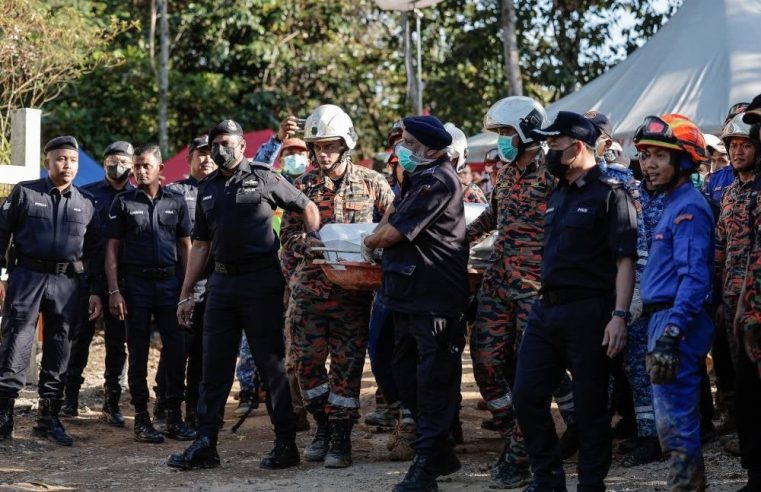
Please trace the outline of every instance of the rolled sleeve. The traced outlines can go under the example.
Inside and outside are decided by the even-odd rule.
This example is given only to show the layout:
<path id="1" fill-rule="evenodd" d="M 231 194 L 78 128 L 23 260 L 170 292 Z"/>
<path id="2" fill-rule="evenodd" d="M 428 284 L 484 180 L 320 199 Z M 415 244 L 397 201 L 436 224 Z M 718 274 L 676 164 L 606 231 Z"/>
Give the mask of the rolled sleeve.
<path id="1" fill-rule="evenodd" d="M 608 247 L 615 258 L 632 257 L 636 258 L 637 252 L 637 215 L 635 206 L 629 194 L 622 188 L 614 188 L 609 198 L 608 209 Z"/>
<path id="2" fill-rule="evenodd" d="M 436 179 L 421 186 L 401 201 L 393 214 L 389 218 L 389 223 L 411 242 L 434 221 L 443 211 L 454 194 L 444 184 Z"/>

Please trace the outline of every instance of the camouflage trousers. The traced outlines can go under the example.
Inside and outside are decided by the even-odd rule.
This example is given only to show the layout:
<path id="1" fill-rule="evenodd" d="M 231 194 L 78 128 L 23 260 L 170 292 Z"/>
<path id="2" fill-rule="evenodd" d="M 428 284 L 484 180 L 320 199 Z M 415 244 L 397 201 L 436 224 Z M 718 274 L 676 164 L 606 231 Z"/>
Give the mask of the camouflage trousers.
<path id="1" fill-rule="evenodd" d="M 288 306 L 286 325 L 291 331 L 291 342 L 300 386 L 307 410 L 315 416 L 326 414 L 330 420 L 350 419 L 355 421 L 359 419 L 359 397 L 362 373 L 364 365 L 372 295 L 368 292 L 353 292 L 335 288 L 326 300 L 302 291 L 293 292 Z M 329 371 L 325 366 L 329 355 L 330 359 Z"/>
<path id="2" fill-rule="evenodd" d="M 256 368 L 250 348 L 249 344 L 244 333 L 240 342 L 238 363 L 236 367 L 236 376 L 239 382 L 241 391 L 253 392 L 255 388 Z"/>
<path id="3" fill-rule="evenodd" d="M 657 434 L 653 404 L 652 387 L 650 379 L 646 369 L 645 361 L 648 348 L 648 327 L 651 316 L 642 316 L 629 325 L 627 333 L 627 341 L 624 351 L 624 367 L 631 389 L 639 437 L 656 437 Z"/>
<path id="4" fill-rule="evenodd" d="M 729 351 L 733 367 L 737 367 L 739 350 L 743 350 L 742 346 L 742 341 L 738 340 L 734 333 L 734 320 L 738 305 L 739 300 L 739 296 L 733 295 L 723 295 L 721 303 L 723 310 L 723 316 L 721 320 L 722 326 L 717 327 L 717 329 L 722 329 L 726 335 L 727 342 L 729 347 Z"/>

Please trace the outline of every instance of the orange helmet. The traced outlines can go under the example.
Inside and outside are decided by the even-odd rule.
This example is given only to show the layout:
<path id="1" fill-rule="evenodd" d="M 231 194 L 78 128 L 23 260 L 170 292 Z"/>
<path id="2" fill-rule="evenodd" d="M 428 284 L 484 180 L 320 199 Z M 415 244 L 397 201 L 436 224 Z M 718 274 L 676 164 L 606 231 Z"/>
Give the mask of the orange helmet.
<path id="1" fill-rule="evenodd" d="M 684 152 L 688 154 L 696 166 L 708 160 L 705 141 L 700 129 L 687 117 L 679 114 L 668 114 L 661 117 L 653 116 L 646 117 L 643 124 L 637 130 L 634 137 L 635 145 L 639 151 L 648 146 L 665 148 Z"/>
<path id="2" fill-rule="evenodd" d="M 280 150 L 281 152 L 289 148 L 299 148 L 307 152 L 307 147 L 305 142 L 298 138 L 288 138 L 283 141 L 282 145 Z"/>

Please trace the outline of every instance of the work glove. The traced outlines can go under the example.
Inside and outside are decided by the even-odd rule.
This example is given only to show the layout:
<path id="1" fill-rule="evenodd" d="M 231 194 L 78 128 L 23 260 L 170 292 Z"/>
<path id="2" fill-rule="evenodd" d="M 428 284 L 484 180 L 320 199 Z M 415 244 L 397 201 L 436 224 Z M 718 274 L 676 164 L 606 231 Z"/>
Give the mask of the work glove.
<path id="1" fill-rule="evenodd" d="M 673 382 L 676 378 L 680 360 L 678 347 L 680 339 L 664 334 L 656 342 L 652 351 L 647 354 L 646 359 L 646 368 L 651 380 L 652 384 L 668 384 Z"/>
<path id="2" fill-rule="evenodd" d="M 364 233 L 360 237 L 361 255 L 364 261 L 371 263 L 375 263 L 380 261 L 382 257 L 382 248 L 373 249 L 366 246 L 365 243 L 365 238 L 371 234 Z"/>

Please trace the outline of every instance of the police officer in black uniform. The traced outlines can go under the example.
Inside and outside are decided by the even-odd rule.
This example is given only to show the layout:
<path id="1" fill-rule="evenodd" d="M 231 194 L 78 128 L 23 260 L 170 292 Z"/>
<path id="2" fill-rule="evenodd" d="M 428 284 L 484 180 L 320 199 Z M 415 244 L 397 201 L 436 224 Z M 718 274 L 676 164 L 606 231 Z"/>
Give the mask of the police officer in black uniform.
<path id="1" fill-rule="evenodd" d="M 418 437 L 413 444 L 415 459 L 403 481 L 395 486 L 394 491 L 436 490 L 436 477 L 456 472 L 461 466 L 447 438 L 459 406 L 462 344 L 459 320 L 468 303 L 467 265 L 469 248 L 466 238 L 462 186 L 445 150 L 451 143 L 451 136 L 438 119 L 432 116 L 404 118 L 402 139 L 394 151 L 405 171 L 401 192 L 373 235 L 365 237 L 363 257 L 372 258 L 368 250 L 383 248 L 383 275 L 379 303 L 392 313 L 395 332 L 393 371 L 402 402 L 415 413 Z"/>
<path id="2" fill-rule="evenodd" d="M 124 428 L 124 420 L 119 407 L 122 388 L 121 384 L 127 355 L 124 322 L 114 318 L 106 308 L 103 312 L 104 339 L 106 352 L 105 356 L 104 387 L 105 399 L 102 409 L 101 419 L 111 425 Z M 101 229 L 108 221 L 108 214 L 111 203 L 118 193 L 135 189 L 129 181 L 132 170 L 134 149 L 130 143 L 125 141 L 116 141 L 109 145 L 104 152 L 104 167 L 107 174 L 103 180 L 82 186 L 81 189 L 92 194 Z M 86 316 L 81 316 L 72 342 L 71 353 L 66 374 L 64 403 L 61 410 L 61 416 L 74 417 L 78 416 L 79 390 L 84 381 L 83 372 L 88 362 L 90 345 L 93 338 L 96 326 L 96 321 L 88 321 Z M 98 255 L 90 261 L 90 267 L 102 270 L 104 262 L 106 240 L 101 231 L 101 244 L 98 250 Z M 100 283 L 103 288 L 97 295 L 102 299 L 108 299 L 104 284 Z M 82 309 L 87 309 L 86 301 Z"/>
<path id="3" fill-rule="evenodd" d="M 177 275 L 177 268 L 184 269 L 190 247 L 191 225 L 184 197 L 159 185 L 159 180 L 163 165 L 160 151 L 157 145 L 145 145 L 135 150 L 134 172 L 139 188 L 117 194 L 110 210 L 106 233 L 109 239 L 106 250 L 105 274 L 108 282 L 109 308 L 115 318 L 125 320 L 129 359 L 128 380 L 135 413 L 134 432 L 136 442 L 163 443 L 163 437 L 152 425 L 147 407 L 149 396 L 146 378 L 151 332 L 151 314 L 154 318 L 162 339 L 162 352 L 166 367 L 166 391 L 167 411 L 166 436 L 177 440 L 192 440 L 196 434 L 183 424 L 180 408 L 183 397 L 185 368 L 185 335 L 178 325 L 174 307 L 179 296 L 180 281 Z M 119 272 L 124 274 L 122 281 L 123 295 L 119 285 Z"/>
<path id="4" fill-rule="evenodd" d="M 564 370 L 571 372 L 580 444 L 578 456 L 579 491 L 602 491 L 611 460 L 610 418 L 608 412 L 609 361 L 622 350 L 626 337 L 626 326 L 634 281 L 634 260 L 636 256 L 636 212 L 632 201 L 620 183 L 604 177 L 595 157 L 594 146 L 601 132 L 593 123 L 579 114 L 561 111 L 551 126 L 533 132 L 535 139 L 548 139 L 547 169 L 559 179 L 558 187 L 551 197 L 545 213 L 541 297 L 532 308 L 520 348 L 513 400 L 530 458 L 533 480 L 524 491 L 566 491 L 565 481 L 555 428 L 550 412 L 550 399 Z"/>
<path id="5" fill-rule="evenodd" d="M 202 348 L 203 316 L 205 305 L 207 275 L 205 273 L 194 287 L 193 292 L 195 305 L 193 311 L 191 325 L 186 337 L 187 381 L 185 392 L 186 425 L 194 429 L 197 424 L 197 414 L 196 410 L 202 373 Z M 191 225 L 193 225 L 195 217 L 199 183 L 218 168 L 210 156 L 210 148 L 207 134 L 192 140 L 189 149 L 187 158 L 190 174 L 187 178 L 168 185 L 167 188 L 182 195 L 187 203 Z M 164 411 L 165 375 L 165 366 L 163 356 L 160 360 L 156 376 L 156 405 L 154 409 L 154 425 Z"/>
<path id="6" fill-rule="evenodd" d="M 15 265 L 9 265 L 8 286 L 0 281 L 0 299 L 3 303 L 0 343 L 0 440 L 11 437 L 13 429 L 13 412 L 14 402 L 25 383 L 25 375 L 35 341 L 38 315 L 43 313 L 43 354 L 38 386 L 40 401 L 34 434 L 47 437 L 62 445 L 72 446 L 74 440 L 67 434 L 59 419 L 63 393 L 63 378 L 70 354 L 70 331 L 77 323 L 82 289 L 88 288 L 83 278 L 86 260 L 94 254 L 98 246 L 98 218 L 91 196 L 72 185 L 78 169 L 78 144 L 74 137 L 64 136 L 52 139 L 43 149 L 49 177 L 17 184 L 0 209 L 0 251 L 4 259 L 12 235 L 15 252 Z M 96 294 L 89 297 L 89 317 L 92 321 L 100 315 L 101 302 Z M 90 292 L 98 292 L 95 286 Z"/>
<path id="7" fill-rule="evenodd" d="M 266 166 L 244 159 L 245 142 L 240 124 L 225 119 L 209 132 L 213 158 L 219 169 L 202 182 L 199 189 L 192 250 L 177 312 L 180 323 L 190 325 L 193 311 L 193 287 L 201 276 L 210 253 L 214 259 L 214 271 L 208 279 L 203 339 L 203 376 L 198 407 L 198 438 L 183 453 L 170 456 L 167 466 L 184 469 L 217 467 L 220 462 L 216 448 L 218 429 L 222 421 L 221 413 L 231 388 L 242 328 L 250 343 L 255 364 L 268 386 L 271 404 L 270 417 L 275 429 L 275 448 L 259 463 L 262 468 L 285 468 L 299 463 L 299 454 L 294 440 L 296 422 L 284 367 L 283 312 L 283 293 L 285 285 L 278 258 L 279 241 L 272 228 L 272 217 L 275 207 L 302 212 L 308 234 L 316 237 L 319 224 L 319 210 L 307 197 Z"/>

